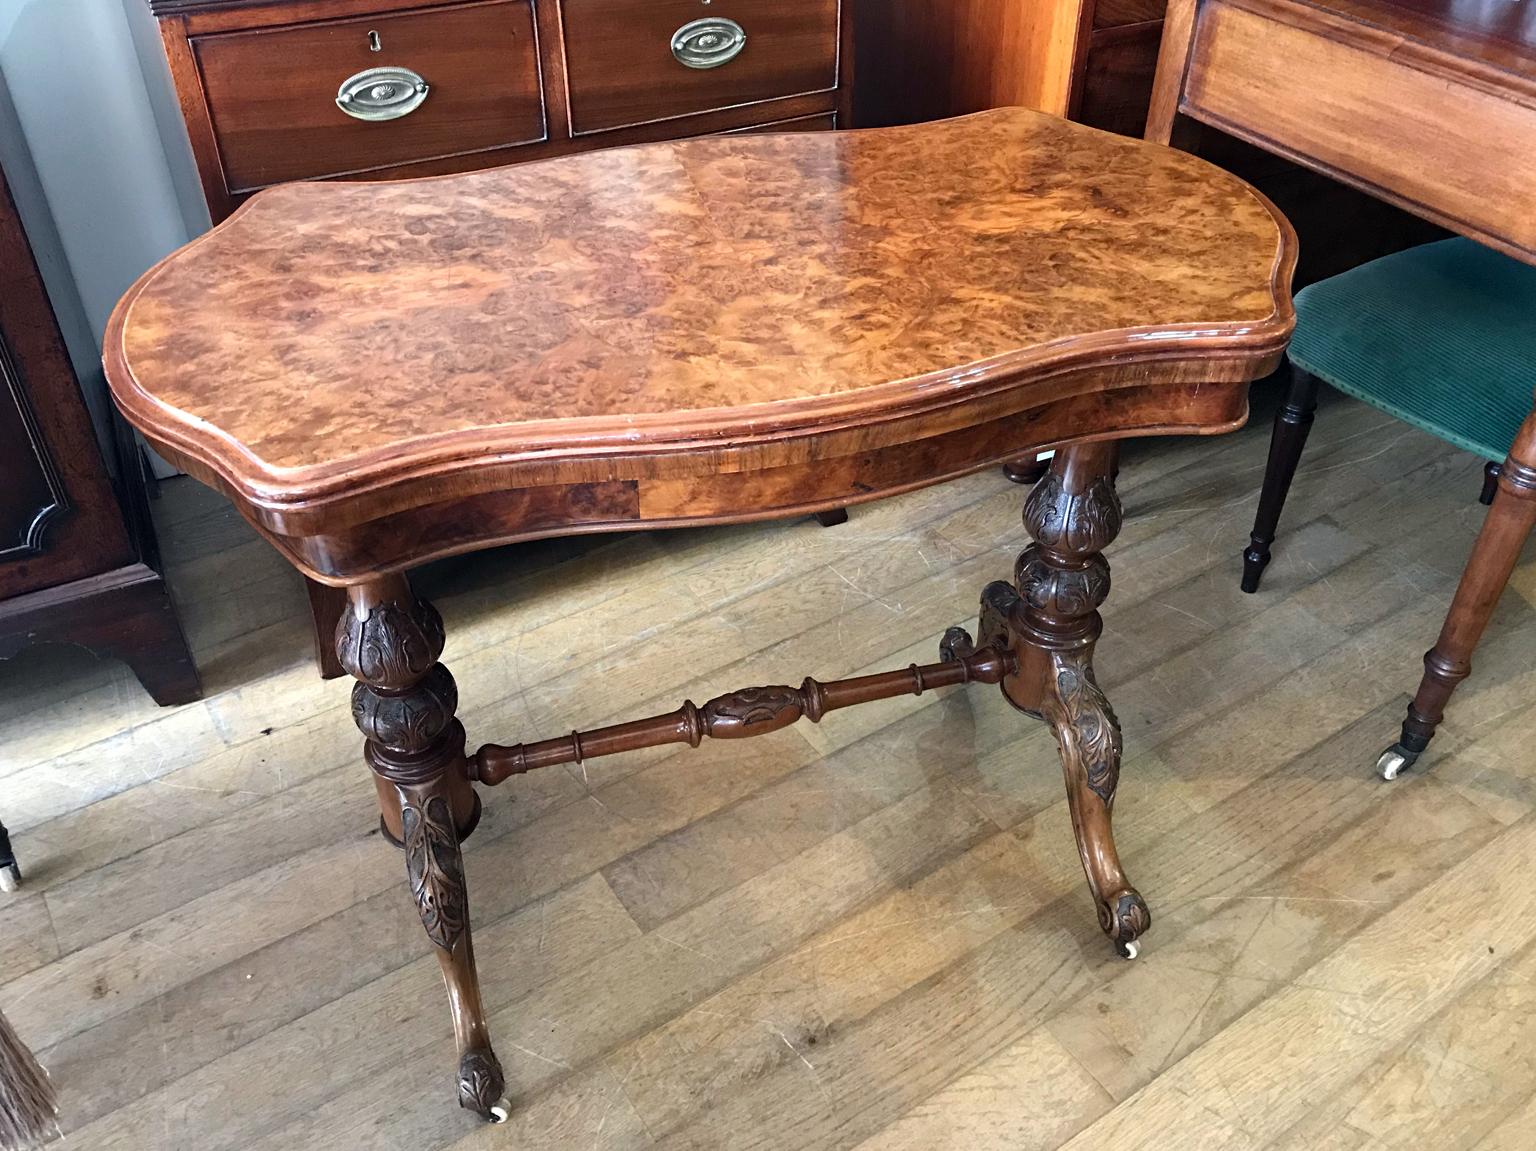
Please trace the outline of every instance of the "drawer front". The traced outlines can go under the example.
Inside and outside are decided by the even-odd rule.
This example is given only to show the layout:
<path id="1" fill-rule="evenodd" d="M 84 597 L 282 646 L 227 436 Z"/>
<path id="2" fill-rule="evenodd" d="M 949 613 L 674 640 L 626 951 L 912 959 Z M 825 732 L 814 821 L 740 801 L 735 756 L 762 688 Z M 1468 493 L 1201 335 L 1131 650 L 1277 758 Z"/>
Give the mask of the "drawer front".
<path id="1" fill-rule="evenodd" d="M 235 195 L 281 181 L 345 174 L 544 139 L 545 122 L 530 0 L 494 0 L 490 2 L 266 30 L 208 35 L 192 39 L 229 188 Z"/>
<path id="2" fill-rule="evenodd" d="M 829 113 L 769 122 L 731 130 L 725 134 L 755 134 L 811 132 L 828 131 L 836 129 L 836 113 Z"/>
<path id="3" fill-rule="evenodd" d="M 562 6 L 572 133 L 579 134 L 644 123 L 782 97 L 835 89 L 838 82 L 839 0 L 568 0 Z"/>

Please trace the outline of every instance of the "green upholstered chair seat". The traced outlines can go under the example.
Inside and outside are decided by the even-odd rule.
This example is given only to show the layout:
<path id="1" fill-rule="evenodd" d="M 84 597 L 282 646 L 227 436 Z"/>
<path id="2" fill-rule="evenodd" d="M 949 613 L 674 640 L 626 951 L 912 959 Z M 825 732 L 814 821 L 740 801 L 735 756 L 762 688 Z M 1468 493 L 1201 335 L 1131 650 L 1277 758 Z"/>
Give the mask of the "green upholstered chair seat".
<path id="1" fill-rule="evenodd" d="M 1453 238 L 1390 255 L 1304 288 L 1296 297 L 1297 325 L 1289 353 L 1294 363 L 1339 390 L 1489 460 L 1503 460 L 1531 406 L 1536 383 L 1536 270 L 1466 239 Z"/>

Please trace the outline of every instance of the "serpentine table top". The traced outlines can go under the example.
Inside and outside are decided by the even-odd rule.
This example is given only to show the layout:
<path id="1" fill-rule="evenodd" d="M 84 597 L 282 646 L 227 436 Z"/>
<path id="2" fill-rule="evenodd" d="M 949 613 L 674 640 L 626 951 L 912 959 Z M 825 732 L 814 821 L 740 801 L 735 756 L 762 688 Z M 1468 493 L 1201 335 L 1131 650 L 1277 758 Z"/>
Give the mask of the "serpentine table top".
<path id="1" fill-rule="evenodd" d="M 460 841 L 477 825 L 481 786 L 537 769 L 663 744 L 755 736 L 878 699 L 974 683 L 991 684 L 1057 734 L 1077 844 L 1100 926 L 1121 956 L 1134 957 L 1152 914 L 1120 866 L 1109 825 L 1120 766 L 1120 729 L 1091 669 L 1110 572 L 1102 553 L 1121 526 L 1113 439 L 1136 434 L 1227 431 L 1246 418 L 1248 382 L 1276 364 L 1290 333 L 1294 233 L 1266 202 L 1238 180 L 1190 156 L 1018 109 L 937 124 L 857 133 L 720 138 L 599 152 L 508 169 L 405 183 L 285 186 L 259 194 L 224 224 L 145 275 L 116 309 L 106 344 L 107 373 L 120 408 L 169 457 L 220 489 L 305 573 L 348 589 L 335 637 L 388 837 L 404 849 L 409 886 L 445 976 L 459 1055 L 457 1094 L 463 1107 L 499 1119 L 508 1106 L 476 973 Z M 1007 580 L 984 589 L 977 634 L 950 628 L 934 663 L 854 678 L 744 688 L 666 713 L 535 742 L 467 748 L 440 615 L 413 594 L 403 569 L 436 556 L 538 535 L 763 517 L 844 505 L 963 473 L 1048 444 L 1062 447 L 1024 507 L 1031 543 Z"/>
<path id="2" fill-rule="evenodd" d="M 1245 418 L 1245 383 L 1272 365 L 1288 338 L 1294 234 L 1269 204 L 1242 182 L 1192 157 L 1014 108 L 941 123 L 861 132 L 728 137 L 640 146 L 469 174 L 405 182 L 290 184 L 261 193 L 219 227 L 150 270 L 118 305 L 106 338 L 107 376 L 122 412 L 172 461 L 223 490 L 309 576 L 341 585 L 451 552 L 537 535 L 776 515 L 844 504 L 943 478 L 1057 441 L 1153 432 L 1226 431 Z"/>

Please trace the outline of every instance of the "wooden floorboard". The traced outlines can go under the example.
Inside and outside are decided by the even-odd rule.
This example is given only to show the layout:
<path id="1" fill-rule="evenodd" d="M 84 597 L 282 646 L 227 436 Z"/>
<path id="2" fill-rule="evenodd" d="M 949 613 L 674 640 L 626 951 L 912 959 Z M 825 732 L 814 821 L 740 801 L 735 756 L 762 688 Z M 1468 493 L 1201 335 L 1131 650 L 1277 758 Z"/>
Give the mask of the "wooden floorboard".
<path id="1" fill-rule="evenodd" d="M 1126 768 L 1116 815 L 1121 854 L 1155 914 L 1140 960 L 1126 965 L 1102 942 L 1081 880 L 1052 738 L 989 691 L 888 701 L 744 744 L 658 749 L 520 777 L 492 793 L 465 854 L 486 1000 L 518 1110 L 506 1126 L 481 1127 L 451 1105 L 452 1038 L 435 962 L 403 887 L 400 857 L 382 843 L 343 685 L 314 676 L 301 582 L 222 500 L 188 480 L 167 481 L 155 507 L 173 586 L 210 695 L 184 709 L 155 709 L 123 667 L 71 649 L 41 649 L 0 665 L 0 813 L 13 830 L 29 883 L 0 902 L 0 1008 L 53 1069 L 72 1146 L 139 1151 L 306 1148 L 1077 1148 L 1527 1148 L 1536 1105 L 1536 936 L 1527 871 L 1536 857 L 1536 553 L 1527 552 L 1423 771 L 1383 786 L 1369 769 L 1396 727 L 1479 523 L 1480 464 L 1355 403 L 1325 401 L 1260 596 L 1241 595 L 1235 577 L 1265 460 L 1265 420 L 1230 438 L 1131 445 L 1120 476 L 1127 523 L 1116 545 L 1098 669 L 1125 728 Z M 471 738 L 528 739 L 634 716 L 750 683 L 856 674 L 931 658 L 946 626 L 971 620 L 981 584 L 1007 575 L 1024 540 L 1021 490 L 991 472 L 856 510 L 833 530 L 805 521 L 531 544 L 433 564 L 416 581 L 442 608 Z"/>

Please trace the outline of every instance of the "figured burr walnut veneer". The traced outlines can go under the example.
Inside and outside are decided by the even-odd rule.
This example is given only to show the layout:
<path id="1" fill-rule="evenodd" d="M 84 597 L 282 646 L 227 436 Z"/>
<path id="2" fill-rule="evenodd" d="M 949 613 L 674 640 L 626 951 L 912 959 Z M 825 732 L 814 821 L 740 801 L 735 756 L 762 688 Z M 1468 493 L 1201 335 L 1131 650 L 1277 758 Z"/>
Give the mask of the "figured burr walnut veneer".
<path id="1" fill-rule="evenodd" d="M 1197 158 L 1011 108 L 938 125 L 838 134 L 740 137 L 657 144 L 414 182 L 285 186 L 259 194 L 225 223 L 146 274 L 117 307 L 107 339 L 107 373 L 122 411 L 173 461 L 222 490 L 306 575 L 347 588 L 351 605 L 336 636 L 389 836 L 405 849 L 410 885 L 445 972 L 460 1047 L 460 1101 L 493 1114 L 504 1085 L 480 1008 L 459 844 L 480 813 L 472 783 L 660 743 L 754 736 L 870 700 L 971 682 L 999 683 L 1014 706 L 1051 724 L 1060 742 L 1073 821 L 1100 924 L 1125 955 L 1151 920 L 1119 865 L 1108 823 L 1120 766 L 1120 730 L 1091 669 L 1109 571 L 1101 553 L 1120 528 L 1113 439 L 1140 434 L 1225 432 L 1246 418 L 1246 383 L 1276 365 L 1290 333 L 1294 233 L 1258 194 Z M 467 751 L 438 614 L 411 594 L 403 570 L 429 558 L 534 536 L 757 518 L 835 507 L 935 482 L 1052 445 L 1064 448 L 1025 506 L 1032 537 L 1010 580 L 987 587 L 977 636 L 953 628 L 936 663 L 848 680 L 748 688 L 647 719 L 549 740 Z"/>

